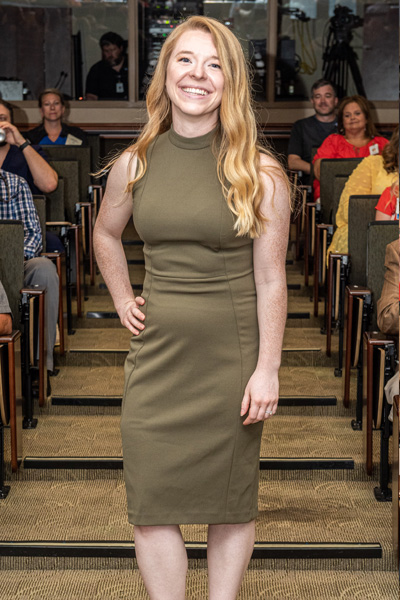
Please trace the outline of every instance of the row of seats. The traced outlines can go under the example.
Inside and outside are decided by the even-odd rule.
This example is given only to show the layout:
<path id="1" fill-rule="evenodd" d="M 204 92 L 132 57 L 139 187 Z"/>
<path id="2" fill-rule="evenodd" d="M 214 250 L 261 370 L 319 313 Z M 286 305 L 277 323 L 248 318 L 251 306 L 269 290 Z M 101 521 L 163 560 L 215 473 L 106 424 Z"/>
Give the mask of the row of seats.
<path id="1" fill-rule="evenodd" d="M 392 407 L 383 391 L 390 379 L 395 375 L 398 391 L 398 337 L 380 332 L 378 328 L 377 304 L 383 287 L 386 246 L 399 238 L 399 221 L 375 221 L 375 207 L 380 196 L 351 196 L 349 202 L 348 231 L 348 254 L 331 253 L 327 262 L 327 250 L 335 229 L 335 217 L 342 192 L 349 176 L 362 159 L 324 159 L 321 163 L 321 203 L 313 202 L 307 189 L 299 189 L 303 211 L 296 216 L 296 253 L 300 259 L 302 248 L 304 253 L 304 285 L 310 285 L 310 274 L 314 274 L 312 289 L 314 315 L 318 316 L 319 301 L 324 300 L 324 325 L 320 332 L 326 335 L 326 354 L 331 356 L 332 336 L 335 331 L 339 339 L 338 362 L 334 375 L 343 378 L 343 404 L 349 408 L 351 370 L 357 370 L 357 396 L 356 413 L 351 424 L 354 430 L 363 430 L 366 472 L 372 476 L 373 462 L 373 431 L 379 430 L 381 435 L 380 454 L 379 485 L 374 491 L 377 501 L 387 501 L 393 499 L 393 522 L 397 550 L 399 537 L 399 439 L 398 420 L 389 418 Z M 390 489 L 389 440 L 393 436 L 392 485 Z M 296 180 L 296 175 L 292 173 L 292 179 Z"/>
<path id="2" fill-rule="evenodd" d="M 36 427 L 37 420 L 34 416 L 34 395 L 38 398 L 39 406 L 43 406 L 49 391 L 47 386 L 45 318 L 46 289 L 41 288 L 24 288 L 24 229 L 22 221 L 10 221 L 0 220 L 0 279 L 4 286 L 13 316 L 13 331 L 11 335 L 0 337 L 0 498 L 8 493 L 4 481 L 3 426 L 9 426 L 11 434 L 11 471 L 17 472 L 22 454 L 22 429 Z M 60 288 L 58 317 L 59 333 L 59 353 L 63 354 L 65 350 L 64 331 L 64 306 L 66 309 L 68 335 L 73 333 L 73 300 L 76 300 L 76 317 L 83 315 L 83 297 L 87 285 L 93 285 L 95 272 L 92 236 L 94 223 L 104 188 L 91 182 L 91 149 L 83 147 L 50 146 L 44 148 L 52 166 L 58 174 L 58 188 L 48 195 L 34 196 L 35 207 L 41 224 L 43 243 L 43 255 L 56 262 Z M 45 253 L 46 230 L 56 232 L 65 248 L 63 252 Z"/>

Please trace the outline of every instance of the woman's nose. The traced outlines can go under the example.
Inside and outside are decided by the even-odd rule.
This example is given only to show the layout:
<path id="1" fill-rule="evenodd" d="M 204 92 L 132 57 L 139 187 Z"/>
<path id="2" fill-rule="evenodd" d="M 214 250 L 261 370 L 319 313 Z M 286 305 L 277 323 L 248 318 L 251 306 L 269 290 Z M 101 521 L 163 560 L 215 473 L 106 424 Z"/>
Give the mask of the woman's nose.
<path id="1" fill-rule="evenodd" d="M 204 66 L 200 63 L 198 63 L 194 65 L 191 73 L 191 76 L 197 79 L 201 79 L 205 77 L 205 73 Z"/>

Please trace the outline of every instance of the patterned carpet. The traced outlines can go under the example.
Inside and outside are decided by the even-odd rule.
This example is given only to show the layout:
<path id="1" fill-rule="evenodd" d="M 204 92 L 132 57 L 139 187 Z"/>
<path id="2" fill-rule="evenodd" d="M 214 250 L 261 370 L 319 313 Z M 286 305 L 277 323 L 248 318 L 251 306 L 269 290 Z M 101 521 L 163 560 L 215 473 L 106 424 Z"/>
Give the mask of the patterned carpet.
<path id="1" fill-rule="evenodd" d="M 333 339 L 333 357 L 326 358 L 325 337 L 320 334 L 321 317 L 314 318 L 308 290 L 304 288 L 300 267 L 296 264 L 287 267 L 288 283 L 300 285 L 300 289 L 289 291 L 289 311 L 310 313 L 311 319 L 289 319 L 285 333 L 283 364 L 280 374 L 281 396 L 333 396 L 337 398 L 337 406 L 303 407 L 279 406 L 278 413 L 264 428 L 260 455 L 271 457 L 341 457 L 354 459 L 355 470 L 273 470 L 260 472 L 259 514 L 256 540 L 272 542 L 366 542 L 382 544 L 382 559 L 252 559 L 237 600 L 398 600 L 398 576 L 392 550 L 391 503 L 376 503 L 372 489 L 377 485 L 378 431 L 374 436 L 374 476 L 368 478 L 363 467 L 363 434 L 352 430 L 349 424 L 355 413 L 355 376 L 351 377 L 351 408 L 345 409 L 341 401 L 343 381 L 332 373 L 337 361 L 337 335 Z M 133 541 L 134 531 L 127 521 L 125 489 L 121 470 L 81 469 L 26 469 L 10 477 L 11 491 L 6 500 L 0 501 L 0 541 L 11 540 L 66 540 Z M 148 599 L 135 562 L 128 558 L 60 557 L 11 557 L 0 557 L 0 600 L 41 600 Z M 81 318 L 75 336 L 68 337 L 68 353 L 56 359 L 61 372 L 51 379 L 53 397 L 120 397 L 123 390 L 122 367 L 130 336 L 116 321 Z M 42 409 L 34 409 L 40 420 L 37 429 L 23 431 L 24 456 L 120 456 L 119 406 L 56 406 L 49 403 Z M 187 600 L 204 600 L 208 599 L 206 561 L 190 560 L 187 581 Z M 92 290 L 84 310 L 114 310 L 98 275 Z M 186 541 L 206 541 L 206 525 L 182 526 Z M 143 265 L 129 265 L 132 281 L 139 283 L 143 280 Z M 128 258 L 140 260 L 141 247 L 125 246 Z M 125 238 L 133 237 L 128 227 Z M 6 430 L 7 453 L 10 439 Z"/>

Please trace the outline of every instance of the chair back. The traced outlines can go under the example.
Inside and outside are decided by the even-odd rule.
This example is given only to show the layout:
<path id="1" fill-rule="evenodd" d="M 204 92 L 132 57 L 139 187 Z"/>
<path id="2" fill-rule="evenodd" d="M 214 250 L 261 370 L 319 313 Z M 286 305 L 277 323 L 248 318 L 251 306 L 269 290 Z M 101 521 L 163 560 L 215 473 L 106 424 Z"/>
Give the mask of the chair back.
<path id="1" fill-rule="evenodd" d="M 65 216 L 67 220 L 76 224 L 75 206 L 79 201 L 79 165 L 77 161 L 67 160 L 52 160 L 50 163 L 60 177 L 64 179 Z"/>
<path id="2" fill-rule="evenodd" d="M 87 201 L 88 187 L 91 182 L 90 171 L 91 173 L 91 147 L 57 145 L 50 146 L 42 146 L 46 154 L 47 154 L 51 161 L 78 161 L 79 193 L 79 200 L 82 202 Z"/>
<path id="3" fill-rule="evenodd" d="M 340 175 L 335 175 L 334 182 L 333 195 L 332 216 L 332 220 L 330 221 L 335 227 L 336 221 L 336 215 L 340 200 L 341 195 L 346 184 L 348 180 L 348 175 Z"/>
<path id="4" fill-rule="evenodd" d="M 348 159 L 321 159 L 320 180 L 320 197 L 323 222 L 328 223 L 333 223 L 334 197 L 334 182 L 336 175 L 349 176 L 361 161 L 361 158 L 352 158 Z"/>
<path id="5" fill-rule="evenodd" d="M 379 199 L 378 195 L 354 195 L 349 197 L 348 230 L 348 248 L 350 256 L 350 263 L 349 284 L 353 285 L 366 286 L 366 270 L 367 232 L 369 223 L 375 221 L 375 207 Z"/>
<path id="6" fill-rule="evenodd" d="M 42 238 L 43 252 L 46 252 L 46 197 L 43 195 L 33 195 L 33 199 L 37 213 L 38 213 L 41 229 Z"/>
<path id="7" fill-rule="evenodd" d="M 384 280 L 384 267 L 386 250 L 386 246 L 390 243 L 399 238 L 399 221 L 376 221 L 368 224 L 367 239 L 367 287 L 371 290 L 373 303 L 372 329 L 377 329 L 377 313 L 376 306 L 382 291 Z"/>
<path id="8" fill-rule="evenodd" d="M 23 288 L 24 276 L 24 227 L 22 221 L 12 220 L 0 220 L 0 279 L 4 287 L 10 306 L 12 312 L 14 329 L 20 329 L 20 316 L 19 305 L 21 296 L 19 291 Z"/>
<path id="9" fill-rule="evenodd" d="M 59 176 L 58 180 L 58 184 L 57 188 L 53 192 L 46 194 L 47 201 L 46 204 L 46 221 L 66 221 L 66 211 L 65 209 L 66 203 L 64 195 L 65 195 L 65 183 L 63 177 Z"/>

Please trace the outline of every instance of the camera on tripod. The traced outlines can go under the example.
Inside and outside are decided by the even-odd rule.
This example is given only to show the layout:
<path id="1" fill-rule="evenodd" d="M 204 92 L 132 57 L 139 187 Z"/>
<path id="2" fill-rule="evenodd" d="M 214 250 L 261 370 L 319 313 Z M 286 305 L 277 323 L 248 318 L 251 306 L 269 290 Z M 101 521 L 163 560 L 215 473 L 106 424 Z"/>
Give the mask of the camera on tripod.
<path id="1" fill-rule="evenodd" d="M 334 10 L 334 15 L 330 18 L 329 23 L 330 27 L 326 47 L 323 54 L 323 67 L 324 79 L 334 82 L 338 90 L 339 99 L 347 95 L 349 84 L 349 73 L 351 75 L 358 94 L 366 96 L 361 74 L 357 62 L 358 58 L 350 44 L 353 36 L 352 30 L 363 25 L 363 19 L 354 14 L 352 10 L 345 6 L 337 5 Z"/>
<path id="2" fill-rule="evenodd" d="M 337 5 L 334 10 L 334 14 L 330 20 L 330 25 L 337 41 L 338 42 L 348 42 L 352 39 L 351 30 L 359 27 L 363 25 L 363 19 L 357 15 L 355 15 L 351 9 L 345 6 Z"/>

